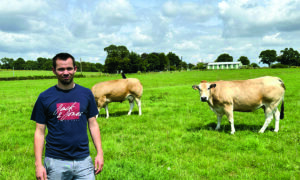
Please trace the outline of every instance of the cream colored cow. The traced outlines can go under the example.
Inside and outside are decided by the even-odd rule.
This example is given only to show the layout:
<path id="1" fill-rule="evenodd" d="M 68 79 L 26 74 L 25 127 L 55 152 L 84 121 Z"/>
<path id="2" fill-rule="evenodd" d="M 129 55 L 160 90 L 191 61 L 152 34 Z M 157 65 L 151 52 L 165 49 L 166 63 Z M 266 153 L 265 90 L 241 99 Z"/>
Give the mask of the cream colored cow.
<path id="1" fill-rule="evenodd" d="M 217 125 L 216 130 L 220 129 L 221 120 L 224 113 L 228 118 L 228 119 L 231 124 L 231 134 L 235 134 L 233 111 L 250 112 L 263 107 L 265 114 L 265 122 L 263 126 L 259 132 L 263 133 L 273 118 L 273 114 L 275 117 L 275 132 L 278 132 L 279 128 L 279 119 L 283 119 L 284 115 L 284 102 L 285 86 L 283 82 L 280 78 L 276 77 L 265 76 L 259 78 L 246 80 L 224 81 L 209 82 L 203 81 L 198 85 L 194 85 L 192 89 L 198 90 L 200 94 L 200 100 L 203 102 L 207 102 L 210 107 L 215 113 L 217 116 L 218 121 Z M 281 101 L 282 102 L 281 109 L 281 113 L 277 108 Z"/>
<path id="2" fill-rule="evenodd" d="M 130 78 L 126 79 L 121 79 L 102 82 L 99 83 L 94 85 L 91 89 L 96 101 L 99 112 L 101 108 L 105 107 L 106 113 L 106 118 L 109 118 L 108 105 L 109 103 L 114 102 L 122 102 L 127 99 L 129 100 L 130 105 L 130 109 L 128 113 L 128 115 L 130 115 L 134 106 L 134 102 L 135 100 L 137 104 L 139 109 L 139 115 L 142 115 L 141 106 L 141 99 L 143 91 L 143 87 L 139 80 L 135 78 Z"/>

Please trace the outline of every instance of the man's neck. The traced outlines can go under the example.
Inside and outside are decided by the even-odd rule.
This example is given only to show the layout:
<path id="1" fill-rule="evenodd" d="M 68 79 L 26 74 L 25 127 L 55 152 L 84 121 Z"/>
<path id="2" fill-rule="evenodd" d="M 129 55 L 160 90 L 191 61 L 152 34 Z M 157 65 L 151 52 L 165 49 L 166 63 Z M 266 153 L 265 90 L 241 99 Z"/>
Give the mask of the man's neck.
<path id="1" fill-rule="evenodd" d="M 63 83 L 58 82 L 57 87 L 63 90 L 69 90 L 75 87 L 75 83 L 73 82 L 67 85 L 61 84 Z"/>

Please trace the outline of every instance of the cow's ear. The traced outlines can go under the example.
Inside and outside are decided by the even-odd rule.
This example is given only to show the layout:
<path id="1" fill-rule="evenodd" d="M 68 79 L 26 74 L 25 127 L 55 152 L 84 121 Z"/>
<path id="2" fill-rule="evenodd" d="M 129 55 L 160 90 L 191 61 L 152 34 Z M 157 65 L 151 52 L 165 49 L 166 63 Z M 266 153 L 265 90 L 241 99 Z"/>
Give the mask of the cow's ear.
<path id="1" fill-rule="evenodd" d="M 195 90 L 200 90 L 199 86 L 198 85 L 194 85 L 191 87 Z"/>
<path id="2" fill-rule="evenodd" d="M 210 88 L 215 88 L 216 86 L 216 84 L 211 84 L 209 88 L 212 89 Z"/>

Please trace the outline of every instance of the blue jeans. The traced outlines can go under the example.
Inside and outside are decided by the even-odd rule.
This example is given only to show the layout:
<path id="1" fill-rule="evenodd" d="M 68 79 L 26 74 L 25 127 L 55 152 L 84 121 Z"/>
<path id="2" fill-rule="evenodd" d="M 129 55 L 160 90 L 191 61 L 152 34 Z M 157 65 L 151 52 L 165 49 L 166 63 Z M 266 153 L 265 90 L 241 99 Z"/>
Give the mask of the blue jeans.
<path id="1" fill-rule="evenodd" d="M 48 180 L 95 180 L 94 167 L 93 162 L 90 156 L 86 157 L 88 158 L 85 158 L 77 160 L 64 160 L 51 158 L 49 157 L 45 157 L 44 164 L 46 169 Z"/>

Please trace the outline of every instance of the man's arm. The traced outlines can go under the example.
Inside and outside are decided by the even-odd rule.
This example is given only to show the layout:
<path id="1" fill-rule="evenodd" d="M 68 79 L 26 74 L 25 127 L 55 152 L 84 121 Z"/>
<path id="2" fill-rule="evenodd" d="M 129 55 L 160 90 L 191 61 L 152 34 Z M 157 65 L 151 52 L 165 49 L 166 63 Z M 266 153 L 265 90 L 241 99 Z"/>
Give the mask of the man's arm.
<path id="1" fill-rule="evenodd" d="M 94 145 L 97 151 L 97 156 L 95 158 L 95 174 L 97 174 L 101 172 L 104 164 L 103 153 L 101 142 L 101 138 L 100 131 L 96 118 L 97 117 L 92 117 L 88 119 L 89 123 L 89 128 L 91 136 L 93 140 Z"/>
<path id="2" fill-rule="evenodd" d="M 43 124 L 36 123 L 36 128 L 34 138 L 34 146 L 35 158 L 36 174 L 36 178 L 39 180 L 45 180 L 47 179 L 47 175 L 46 170 L 43 165 L 42 161 L 42 157 L 44 145 L 45 130 L 46 126 Z"/>

